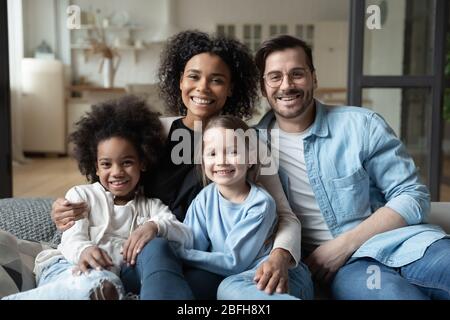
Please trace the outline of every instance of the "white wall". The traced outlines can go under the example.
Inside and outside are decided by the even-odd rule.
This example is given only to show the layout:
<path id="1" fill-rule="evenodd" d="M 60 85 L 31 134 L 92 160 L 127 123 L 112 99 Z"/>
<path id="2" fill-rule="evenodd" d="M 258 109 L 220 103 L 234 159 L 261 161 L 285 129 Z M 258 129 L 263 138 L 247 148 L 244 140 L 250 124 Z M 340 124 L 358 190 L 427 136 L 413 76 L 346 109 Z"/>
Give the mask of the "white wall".
<path id="1" fill-rule="evenodd" d="M 288 24 L 291 34 L 295 24 L 306 24 L 324 21 L 347 21 L 349 0 L 283 0 L 277 1 L 263 0 L 172 0 L 171 4 L 166 0 L 73 0 L 69 3 L 78 5 L 84 10 L 93 10 L 100 9 L 102 15 L 110 16 L 114 13 L 125 11 L 129 14 L 131 22 L 139 24 L 144 29 L 135 32 L 135 38 L 146 40 L 153 39 L 167 22 L 169 14 L 167 10 L 172 5 L 175 9 L 172 16 L 179 30 L 193 28 L 211 32 L 215 31 L 216 25 L 222 23 L 237 25 L 237 37 L 241 36 L 242 24 L 253 23 L 263 24 L 263 37 L 268 37 L 268 24 Z M 57 45 L 55 27 L 56 21 L 53 15 L 55 11 L 54 0 L 25 0 L 26 37 L 25 48 L 27 55 L 31 55 L 35 47 L 44 39 L 55 49 Z M 163 47 L 163 43 L 152 43 L 149 50 L 137 52 L 137 63 L 135 63 L 133 53 L 121 51 L 121 65 L 116 76 L 115 86 L 123 86 L 130 82 L 137 83 L 153 83 L 157 81 L 156 77 L 160 54 Z M 88 57 L 87 62 L 81 50 L 71 50 L 71 61 L 73 65 L 74 77 L 82 76 L 95 83 L 101 84 L 101 75 L 98 71 L 100 62 L 100 56 Z M 69 32 L 73 43 L 77 37 L 83 37 L 83 30 Z M 111 39 L 122 34 L 110 32 Z M 66 59 L 66 55 L 62 52 L 62 58 Z M 56 8 L 61 14 L 63 10 Z M 332 33 L 329 38 L 334 38 Z"/>
<path id="2" fill-rule="evenodd" d="M 296 23 L 309 23 L 327 20 L 348 20 L 349 0 L 277 0 L 279 1 L 268 0 L 178 0 L 178 10 L 177 14 L 180 26 L 187 28 L 198 28 L 208 31 L 215 31 L 215 25 L 220 23 L 241 25 L 247 23 L 275 24 L 286 23 L 292 25 Z"/>
<path id="3" fill-rule="evenodd" d="M 22 115 L 21 94 L 22 85 L 21 84 L 21 77 L 22 71 L 21 64 L 24 53 L 23 15 L 23 6 L 22 0 L 8 0 L 7 4 L 8 8 L 8 17 L 13 17 L 16 19 L 8 19 L 8 33 L 9 39 L 14 39 L 17 41 L 10 42 L 8 47 L 9 51 L 9 62 L 11 102 L 11 122 L 12 144 L 12 161 L 21 163 L 26 161 L 23 154 L 23 145 L 22 141 L 23 131 Z"/>
<path id="4" fill-rule="evenodd" d="M 313 56 L 319 88 L 347 88 L 348 45 L 348 21 L 323 21 L 315 23 L 315 34 Z"/>
<path id="5" fill-rule="evenodd" d="M 54 52 L 56 48 L 56 32 L 55 28 L 56 26 L 55 9 L 54 0 L 23 0 L 24 37 L 25 41 L 24 48 L 25 57 L 34 57 L 34 52 L 37 47 L 44 40 L 48 43 Z"/>

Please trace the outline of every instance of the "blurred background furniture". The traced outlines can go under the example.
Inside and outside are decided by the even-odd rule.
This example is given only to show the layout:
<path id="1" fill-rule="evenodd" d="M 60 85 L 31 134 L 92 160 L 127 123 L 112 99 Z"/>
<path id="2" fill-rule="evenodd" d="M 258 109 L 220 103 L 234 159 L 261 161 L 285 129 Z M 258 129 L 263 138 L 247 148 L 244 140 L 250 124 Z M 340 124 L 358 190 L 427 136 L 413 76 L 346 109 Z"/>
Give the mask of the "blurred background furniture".
<path id="1" fill-rule="evenodd" d="M 23 148 L 25 152 L 51 153 L 62 154 L 66 154 L 66 118 L 65 97 L 64 82 L 65 84 L 64 71 L 64 67 L 61 61 L 53 60 L 48 60 L 29 58 L 22 59 L 22 101 L 23 129 Z"/>
<path id="2" fill-rule="evenodd" d="M 156 112 L 160 115 L 167 115 L 167 111 L 166 111 L 164 102 L 159 96 L 159 91 L 158 84 L 156 83 L 141 84 L 135 83 L 131 83 L 126 85 L 126 89 L 127 93 L 139 96 L 145 99 L 150 107 L 152 111 Z"/>

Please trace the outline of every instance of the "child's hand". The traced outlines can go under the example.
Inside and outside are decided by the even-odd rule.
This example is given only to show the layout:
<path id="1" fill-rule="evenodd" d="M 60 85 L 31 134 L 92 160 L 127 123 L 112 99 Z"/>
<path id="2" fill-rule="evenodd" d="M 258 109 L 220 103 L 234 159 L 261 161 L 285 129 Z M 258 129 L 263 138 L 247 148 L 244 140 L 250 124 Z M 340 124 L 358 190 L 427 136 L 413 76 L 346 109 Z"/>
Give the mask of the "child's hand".
<path id="1" fill-rule="evenodd" d="M 107 268 L 114 265 L 113 264 L 111 257 L 103 250 L 96 246 L 91 246 L 86 248 L 82 251 L 78 265 L 79 270 L 84 273 L 88 273 L 88 269 L 91 268 L 98 270 L 102 270 L 103 268 Z"/>
<path id="2" fill-rule="evenodd" d="M 147 243 L 157 236 L 158 229 L 157 224 L 152 221 L 145 223 L 132 232 L 130 236 L 124 244 L 122 251 L 123 258 L 126 263 L 130 265 L 134 265 L 136 261 L 136 257 Z"/>

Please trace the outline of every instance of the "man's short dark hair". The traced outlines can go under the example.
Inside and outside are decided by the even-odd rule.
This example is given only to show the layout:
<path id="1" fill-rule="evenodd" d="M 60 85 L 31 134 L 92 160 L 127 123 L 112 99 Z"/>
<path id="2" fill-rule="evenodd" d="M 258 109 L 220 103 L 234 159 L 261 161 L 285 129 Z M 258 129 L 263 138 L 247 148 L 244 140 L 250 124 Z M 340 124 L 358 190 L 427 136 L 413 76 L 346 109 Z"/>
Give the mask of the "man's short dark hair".
<path id="1" fill-rule="evenodd" d="M 260 47 L 256 53 L 255 58 L 255 62 L 260 73 L 259 73 L 262 90 L 264 87 L 264 82 L 263 78 L 265 71 L 265 65 L 267 57 L 272 53 L 278 51 L 282 51 L 289 48 L 302 48 L 306 54 L 308 67 L 309 67 L 311 72 L 315 71 L 315 67 L 314 67 L 311 47 L 304 41 L 298 38 L 288 35 L 280 35 L 269 39 L 263 42 Z"/>

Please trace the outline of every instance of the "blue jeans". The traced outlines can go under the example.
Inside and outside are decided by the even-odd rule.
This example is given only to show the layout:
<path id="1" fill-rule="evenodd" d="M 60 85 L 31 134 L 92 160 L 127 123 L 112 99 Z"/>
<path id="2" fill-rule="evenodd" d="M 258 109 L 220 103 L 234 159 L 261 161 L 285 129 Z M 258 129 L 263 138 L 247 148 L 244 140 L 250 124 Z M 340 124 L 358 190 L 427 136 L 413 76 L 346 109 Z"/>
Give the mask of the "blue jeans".
<path id="1" fill-rule="evenodd" d="M 192 267 L 186 267 L 184 271 L 185 278 L 193 292 L 196 299 L 203 300 L 217 300 L 217 290 L 224 277 L 220 275 L 204 270 Z"/>
<path id="2" fill-rule="evenodd" d="M 296 300 L 301 299 L 308 300 L 314 298 L 314 293 L 313 284 L 310 273 L 306 265 L 305 266 L 301 261 L 296 268 L 289 270 L 289 293 L 281 294 L 276 292 L 270 295 L 261 290 L 258 289 L 253 279 L 255 275 L 257 267 L 247 271 L 225 278 L 220 285 L 217 292 L 217 299 L 220 300 Z"/>
<path id="3" fill-rule="evenodd" d="M 184 278 L 181 261 L 174 253 L 167 240 L 162 238 L 155 238 L 148 243 L 139 254 L 135 266 L 129 266 L 122 267 L 120 276 L 127 291 L 139 293 L 141 300 L 189 300 L 194 298 L 193 294 L 187 282 Z"/>
<path id="4" fill-rule="evenodd" d="M 104 281 L 108 281 L 113 284 L 118 294 L 119 299 L 123 297 L 124 292 L 121 281 L 118 276 L 111 272 L 106 270 L 99 271 L 95 270 L 90 270 L 89 274 L 72 275 L 73 264 L 64 259 L 60 259 L 43 270 L 36 288 L 2 298 L 8 300 L 89 300 L 94 291 L 101 286 Z"/>
<path id="5" fill-rule="evenodd" d="M 377 300 L 381 299 L 392 300 L 409 300 L 450 299 L 450 239 L 441 239 L 430 245 L 426 250 L 422 258 L 402 267 L 397 268 L 393 268 L 386 266 L 375 260 L 370 258 L 359 258 L 342 267 L 337 273 L 331 285 L 331 292 L 334 298 L 339 299 Z"/>
<path id="6" fill-rule="evenodd" d="M 191 299 L 212 300 L 216 300 L 217 288 L 223 279 L 222 276 L 200 269 L 189 267 L 181 271 L 180 267 L 181 265 L 180 259 L 174 254 L 173 250 L 166 240 L 157 237 L 148 243 L 138 257 L 136 267 L 124 267 L 121 271 L 121 276 L 126 292 L 131 292 L 136 294 L 140 294 L 140 299 L 179 299 L 187 300 Z M 146 283 L 141 282 L 141 274 L 148 273 L 153 275 L 147 278 Z"/>

